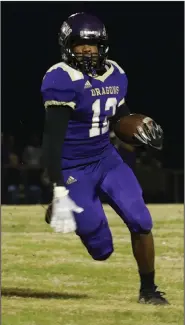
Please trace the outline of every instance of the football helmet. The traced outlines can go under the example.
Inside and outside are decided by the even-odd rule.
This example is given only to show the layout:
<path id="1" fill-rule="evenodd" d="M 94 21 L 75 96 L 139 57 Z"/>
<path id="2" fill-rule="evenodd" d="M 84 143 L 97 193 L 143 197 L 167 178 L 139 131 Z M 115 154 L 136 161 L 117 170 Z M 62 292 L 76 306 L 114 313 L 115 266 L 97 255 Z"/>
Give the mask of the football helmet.
<path id="1" fill-rule="evenodd" d="M 71 15 L 66 21 L 64 21 L 60 29 L 59 36 L 59 43 L 61 50 L 62 60 L 74 68 L 79 70 L 85 73 L 90 73 L 93 75 L 104 69 L 105 63 L 108 53 L 109 48 L 108 45 L 108 36 L 104 24 L 96 17 L 86 13 L 82 12 Z M 91 54 L 87 53 L 83 54 L 75 53 L 73 49 L 75 45 L 83 45 L 81 44 L 97 45 L 98 49 L 98 54 Z"/>

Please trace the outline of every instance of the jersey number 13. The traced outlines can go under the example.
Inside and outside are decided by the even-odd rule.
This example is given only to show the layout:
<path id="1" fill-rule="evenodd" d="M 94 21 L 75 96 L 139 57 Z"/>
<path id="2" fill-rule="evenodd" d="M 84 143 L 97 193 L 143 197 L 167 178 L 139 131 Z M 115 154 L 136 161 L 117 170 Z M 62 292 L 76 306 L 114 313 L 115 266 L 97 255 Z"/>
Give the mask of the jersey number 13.
<path id="1" fill-rule="evenodd" d="M 100 99 L 97 99 L 92 105 L 93 114 L 92 121 L 92 125 L 90 130 L 89 131 L 89 137 L 91 137 L 98 136 L 107 132 L 109 128 L 109 124 L 107 116 L 105 118 L 103 122 L 100 120 L 101 108 L 101 104 Z M 106 101 L 104 110 L 106 111 L 110 111 L 111 108 L 112 110 L 112 114 L 109 115 L 113 116 L 115 115 L 117 103 L 117 99 L 115 98 L 108 98 Z"/>

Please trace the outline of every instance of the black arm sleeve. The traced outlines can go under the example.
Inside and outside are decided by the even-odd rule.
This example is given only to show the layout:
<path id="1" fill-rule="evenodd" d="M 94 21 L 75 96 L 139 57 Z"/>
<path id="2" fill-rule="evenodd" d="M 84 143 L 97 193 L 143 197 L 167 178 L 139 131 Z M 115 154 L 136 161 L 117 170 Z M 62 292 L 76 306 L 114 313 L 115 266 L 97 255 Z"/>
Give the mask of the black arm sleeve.
<path id="1" fill-rule="evenodd" d="M 61 152 L 64 141 L 65 136 L 72 110 L 69 106 L 51 106 L 47 108 L 45 119 L 45 123 L 43 137 L 42 152 L 43 166 L 47 171 L 51 182 L 61 186 L 65 185 L 64 184 L 63 175 L 62 177 L 61 168 L 62 163 L 61 160 Z"/>
<path id="2" fill-rule="evenodd" d="M 115 115 L 110 118 L 110 123 L 113 124 L 115 123 L 122 117 L 130 115 L 131 113 L 127 105 L 126 104 L 125 102 L 124 104 L 123 104 L 117 108 L 116 113 Z"/>

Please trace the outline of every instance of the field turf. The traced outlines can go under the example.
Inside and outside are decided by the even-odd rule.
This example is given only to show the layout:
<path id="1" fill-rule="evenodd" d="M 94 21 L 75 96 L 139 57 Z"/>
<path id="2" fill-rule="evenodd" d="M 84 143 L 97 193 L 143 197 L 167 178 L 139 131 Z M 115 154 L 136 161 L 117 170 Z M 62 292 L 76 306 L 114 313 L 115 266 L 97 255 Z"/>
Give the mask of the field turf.
<path id="1" fill-rule="evenodd" d="M 183 225 L 184 215 L 182 205 L 148 205 L 153 217 L 156 249 L 156 280 L 160 290 L 165 291 L 171 304 L 165 307 L 159 306 L 141 305 L 137 303 L 139 282 L 135 260 L 132 256 L 129 233 L 126 227 L 112 209 L 105 205 L 105 209 L 113 235 L 115 251 L 108 261 L 102 262 L 93 261 L 84 248 L 76 235 L 72 234 L 67 235 L 55 234 L 43 220 L 44 210 L 42 206 L 2 206 L 1 211 L 2 237 L 2 276 L 1 281 L 2 309 L 2 325 L 123 325 L 182 325 L 184 317 L 183 291 L 184 265 Z"/>

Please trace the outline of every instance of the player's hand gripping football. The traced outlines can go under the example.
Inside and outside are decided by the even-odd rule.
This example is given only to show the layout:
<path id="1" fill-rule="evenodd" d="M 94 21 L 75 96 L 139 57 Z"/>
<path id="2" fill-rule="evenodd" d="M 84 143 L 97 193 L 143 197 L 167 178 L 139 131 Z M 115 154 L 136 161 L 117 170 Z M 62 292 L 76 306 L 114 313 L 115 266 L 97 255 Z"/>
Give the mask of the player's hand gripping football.
<path id="1" fill-rule="evenodd" d="M 163 146 L 163 131 L 160 125 L 158 125 L 155 121 L 148 117 L 147 117 L 143 119 L 143 126 L 137 126 L 137 133 L 134 133 L 134 137 L 144 144 L 148 145 L 156 149 L 161 150 Z"/>
<path id="2" fill-rule="evenodd" d="M 77 229 L 76 224 L 73 212 L 80 213 L 84 210 L 80 207 L 76 205 L 74 201 L 70 198 L 68 194 L 69 192 L 65 187 L 61 187 L 57 186 L 55 187 L 54 188 L 54 192 L 52 206 L 51 218 L 50 225 L 54 230 L 56 232 L 66 233 L 73 232 Z"/>

